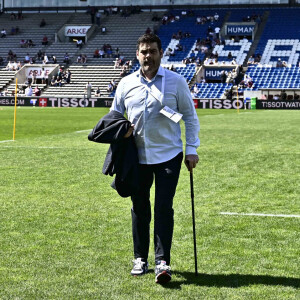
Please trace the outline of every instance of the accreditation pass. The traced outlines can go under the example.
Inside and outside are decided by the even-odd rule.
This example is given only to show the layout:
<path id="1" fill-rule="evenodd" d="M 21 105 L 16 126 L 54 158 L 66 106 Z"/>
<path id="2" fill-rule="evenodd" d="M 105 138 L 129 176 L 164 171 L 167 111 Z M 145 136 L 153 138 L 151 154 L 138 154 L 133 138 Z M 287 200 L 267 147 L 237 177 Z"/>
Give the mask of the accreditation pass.
<path id="1" fill-rule="evenodd" d="M 160 111 L 160 113 L 164 115 L 176 123 L 178 123 L 181 119 L 183 115 L 177 112 L 176 112 L 167 106 L 163 107 Z"/>

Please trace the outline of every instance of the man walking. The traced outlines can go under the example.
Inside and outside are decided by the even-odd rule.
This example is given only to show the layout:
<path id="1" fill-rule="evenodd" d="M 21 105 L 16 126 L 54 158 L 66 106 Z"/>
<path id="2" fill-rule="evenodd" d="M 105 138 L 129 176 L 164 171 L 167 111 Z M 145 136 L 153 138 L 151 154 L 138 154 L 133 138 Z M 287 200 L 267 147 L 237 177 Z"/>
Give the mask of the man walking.
<path id="1" fill-rule="evenodd" d="M 138 39 L 136 54 L 141 66 L 139 70 L 122 79 L 117 88 L 116 93 L 111 109 L 123 114 L 126 112 L 129 120 L 132 125 L 124 138 L 128 138 L 133 133 L 138 150 L 140 178 L 139 189 L 132 197 L 132 226 L 134 250 L 133 268 L 131 274 L 135 276 L 145 274 L 148 270 L 148 259 L 150 232 L 149 231 L 151 218 L 150 189 L 155 179 L 154 230 L 155 262 L 155 279 L 157 283 L 163 284 L 171 280 L 170 257 L 174 222 L 173 217 L 173 199 L 178 181 L 183 155 L 180 125 L 178 121 L 182 118 L 185 123 L 186 138 L 185 163 L 189 171 L 197 166 L 198 156 L 196 150 L 200 143 L 198 136 L 200 126 L 188 86 L 184 78 L 178 74 L 161 67 L 160 64 L 163 53 L 159 37 L 154 34 L 144 34 Z"/>

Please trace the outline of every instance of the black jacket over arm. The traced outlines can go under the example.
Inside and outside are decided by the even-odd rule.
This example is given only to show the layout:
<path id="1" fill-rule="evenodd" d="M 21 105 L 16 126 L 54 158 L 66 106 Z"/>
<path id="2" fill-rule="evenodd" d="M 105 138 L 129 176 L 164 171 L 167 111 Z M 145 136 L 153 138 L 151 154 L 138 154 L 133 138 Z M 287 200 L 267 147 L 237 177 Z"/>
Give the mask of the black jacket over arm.
<path id="1" fill-rule="evenodd" d="M 133 135 L 128 138 L 123 138 L 132 124 L 120 113 L 116 111 L 111 111 L 101 119 L 88 136 L 88 140 L 100 143 L 107 143 L 111 144 L 107 153 L 103 167 L 103 174 L 112 176 L 116 174 L 115 179 L 111 186 L 116 189 L 120 196 L 125 197 L 131 196 L 133 192 L 136 192 L 138 184 L 139 175 L 138 174 L 138 154 Z"/>

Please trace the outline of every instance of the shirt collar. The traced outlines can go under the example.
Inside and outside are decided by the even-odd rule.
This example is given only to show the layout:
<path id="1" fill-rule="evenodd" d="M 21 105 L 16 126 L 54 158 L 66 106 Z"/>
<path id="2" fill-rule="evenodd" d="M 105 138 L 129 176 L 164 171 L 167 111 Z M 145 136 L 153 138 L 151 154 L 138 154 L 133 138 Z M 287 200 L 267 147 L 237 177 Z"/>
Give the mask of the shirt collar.
<path id="1" fill-rule="evenodd" d="M 156 77 L 159 76 L 164 77 L 165 75 L 165 69 L 161 66 L 160 66 L 156 74 L 152 79 L 151 82 L 154 81 L 155 81 Z M 145 80 L 146 80 L 142 73 L 141 69 L 141 67 L 137 73 L 137 76 L 140 77 L 140 80 L 144 79 Z"/>

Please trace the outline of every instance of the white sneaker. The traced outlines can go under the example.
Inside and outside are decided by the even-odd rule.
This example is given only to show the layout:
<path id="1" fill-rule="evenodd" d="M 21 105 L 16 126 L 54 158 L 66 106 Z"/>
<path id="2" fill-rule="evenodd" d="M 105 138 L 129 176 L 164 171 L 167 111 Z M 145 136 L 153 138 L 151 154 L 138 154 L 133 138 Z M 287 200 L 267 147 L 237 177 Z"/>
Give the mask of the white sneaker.
<path id="1" fill-rule="evenodd" d="M 131 271 L 131 275 L 133 276 L 137 276 L 146 274 L 148 271 L 148 262 L 143 262 L 141 258 L 136 258 L 138 259 L 133 260 L 133 269 Z"/>

